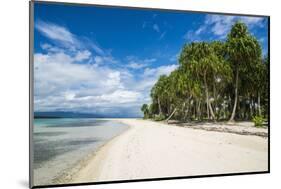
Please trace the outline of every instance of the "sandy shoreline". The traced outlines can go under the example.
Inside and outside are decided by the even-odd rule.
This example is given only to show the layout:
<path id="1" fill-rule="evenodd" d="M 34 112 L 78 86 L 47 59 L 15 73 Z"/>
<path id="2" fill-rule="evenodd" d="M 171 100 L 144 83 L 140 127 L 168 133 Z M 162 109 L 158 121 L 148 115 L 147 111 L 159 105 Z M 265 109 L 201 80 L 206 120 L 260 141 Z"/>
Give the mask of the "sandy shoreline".
<path id="1" fill-rule="evenodd" d="M 228 133 L 216 132 L 211 133 L 207 131 L 166 125 L 162 123 L 158 123 L 150 121 L 133 119 L 119 119 L 117 120 L 130 126 L 130 128 L 104 145 L 94 156 L 84 163 L 83 168 L 78 171 L 68 182 L 74 183 L 106 181 L 136 179 L 167 177 L 186 176 L 231 173 L 268 171 L 268 139 L 256 136 L 247 136 Z"/>

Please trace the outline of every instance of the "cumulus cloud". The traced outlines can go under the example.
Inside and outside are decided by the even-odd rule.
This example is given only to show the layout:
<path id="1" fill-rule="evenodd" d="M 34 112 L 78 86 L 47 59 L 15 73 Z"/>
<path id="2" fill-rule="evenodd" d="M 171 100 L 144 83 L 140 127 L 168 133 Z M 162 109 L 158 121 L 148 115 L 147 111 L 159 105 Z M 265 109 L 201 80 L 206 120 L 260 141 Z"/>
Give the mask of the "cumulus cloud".
<path id="1" fill-rule="evenodd" d="M 119 70 L 115 70 L 107 67 L 100 67 L 94 64 L 74 64 L 79 54 L 72 57 L 64 53 L 53 53 L 45 54 L 37 53 L 34 57 L 34 70 L 35 102 L 35 110 L 39 111 L 56 110 L 61 109 L 68 110 L 68 109 L 77 111 L 84 107 L 98 107 L 105 103 L 111 103 L 111 105 L 137 100 L 139 94 L 126 88 L 121 78 L 126 77 L 126 73 L 122 76 L 123 72 Z M 128 101 L 122 101 L 121 97 Z"/>
<path id="2" fill-rule="evenodd" d="M 91 52 L 87 50 L 83 50 L 85 51 L 78 51 L 74 58 L 76 61 L 83 61 L 89 59 L 91 55 Z"/>
<path id="3" fill-rule="evenodd" d="M 144 103 L 148 103 L 150 99 L 149 98 L 150 90 L 160 76 L 164 74 L 168 75 L 172 71 L 177 68 L 177 65 L 172 65 L 162 66 L 155 68 L 147 68 L 138 76 L 141 78 L 136 78 L 134 74 L 125 69 L 114 69 L 94 64 L 77 64 L 75 63 L 77 55 L 72 57 L 62 52 L 54 53 L 51 52 L 46 54 L 38 53 L 34 55 L 34 65 L 35 109 L 37 111 L 84 111 L 98 113 L 111 114 L 115 106 L 115 109 L 121 108 L 123 112 L 130 112 L 132 108 L 139 114 L 135 115 L 140 115 L 139 107 Z M 150 63 L 153 59 L 149 59 L 145 60 Z"/>
<path id="4" fill-rule="evenodd" d="M 177 65 L 169 65 L 151 68 L 152 64 L 157 61 L 155 58 L 140 58 L 133 56 L 126 57 L 126 63 L 119 64 L 119 61 L 102 49 L 98 50 L 88 46 L 87 44 L 97 44 L 87 40 L 85 45 L 85 40 L 78 36 L 70 32 L 67 28 L 51 23 L 41 21 L 37 24 L 36 29 L 49 39 L 52 44 L 44 43 L 40 45 L 42 51 L 34 54 L 34 105 L 35 111 L 73 111 L 95 113 L 111 116 L 114 115 L 125 116 L 141 116 L 140 106 L 144 103 L 148 103 L 150 100 L 149 96 L 151 87 L 154 85 L 160 75 L 167 74 L 176 69 Z M 68 48 L 70 43 L 73 49 Z"/>

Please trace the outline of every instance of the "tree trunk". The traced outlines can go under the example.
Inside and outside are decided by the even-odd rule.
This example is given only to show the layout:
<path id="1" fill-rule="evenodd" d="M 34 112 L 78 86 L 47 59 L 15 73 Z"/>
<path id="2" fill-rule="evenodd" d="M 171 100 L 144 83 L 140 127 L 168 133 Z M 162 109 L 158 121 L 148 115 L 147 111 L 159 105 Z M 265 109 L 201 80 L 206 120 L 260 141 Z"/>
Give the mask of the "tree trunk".
<path id="1" fill-rule="evenodd" d="M 171 114 L 166 120 L 167 124 L 169 120 L 172 116 L 173 116 L 177 109 L 176 107 L 173 112 Z"/>
<path id="2" fill-rule="evenodd" d="M 160 101 L 159 96 L 157 100 L 158 100 L 159 115 L 162 114 L 161 105 L 160 106 Z"/>
<path id="3" fill-rule="evenodd" d="M 217 108 L 216 99 L 217 99 L 216 92 L 216 85 L 215 87 L 216 81 L 215 77 L 214 75 L 213 88 L 213 95 L 214 99 L 213 106 L 215 108 L 214 111 L 217 115 L 217 111 L 216 106 Z"/>
<path id="4" fill-rule="evenodd" d="M 209 110 L 208 102 L 206 102 L 206 106 L 207 114 L 207 118 L 210 119 Z M 207 100 L 206 99 L 206 101 L 207 101 Z"/>
<path id="5" fill-rule="evenodd" d="M 226 104 L 224 102 L 223 107 L 223 119 L 226 119 Z"/>
<path id="6" fill-rule="evenodd" d="M 215 122 L 216 120 L 216 118 L 211 104 L 210 101 L 208 102 L 211 115 L 214 120 Z"/>
<path id="7" fill-rule="evenodd" d="M 235 97 L 234 104 L 231 117 L 230 117 L 229 121 L 233 121 L 235 117 L 236 110 L 238 99 L 238 88 L 239 74 L 238 67 L 236 70 L 236 74 L 235 89 Z"/>
<path id="8" fill-rule="evenodd" d="M 209 110 L 208 113 L 208 119 L 209 117 L 209 112 L 210 112 L 213 119 L 215 120 L 216 119 L 211 105 L 209 101 L 209 95 L 207 83 L 206 76 L 206 74 L 204 74 L 204 79 L 205 89 L 206 97 L 207 109 Z"/>
<path id="9" fill-rule="evenodd" d="M 260 93 L 258 91 L 258 113 L 260 117 L 261 115 L 261 111 L 260 98 Z"/>
<path id="10" fill-rule="evenodd" d="M 200 110 L 201 101 L 199 100 L 197 108 L 197 115 L 200 121 L 201 117 L 201 108 Z"/>
<path id="11" fill-rule="evenodd" d="M 249 102 L 250 110 L 250 114 L 249 118 L 251 118 L 253 115 L 253 108 L 251 96 Z"/>

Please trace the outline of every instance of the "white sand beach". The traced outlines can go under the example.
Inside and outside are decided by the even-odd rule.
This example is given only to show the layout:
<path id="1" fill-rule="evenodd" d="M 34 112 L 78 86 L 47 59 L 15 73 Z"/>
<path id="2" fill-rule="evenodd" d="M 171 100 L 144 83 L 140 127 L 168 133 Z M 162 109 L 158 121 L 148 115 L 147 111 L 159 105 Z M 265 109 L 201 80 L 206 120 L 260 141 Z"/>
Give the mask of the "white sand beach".
<path id="1" fill-rule="evenodd" d="M 152 178 L 186 176 L 247 172 L 268 171 L 268 141 L 267 137 L 241 135 L 237 134 L 213 131 L 209 131 L 173 126 L 151 121 L 138 119 L 117 119 L 123 123 L 128 124 L 130 128 L 101 147 L 96 154 L 87 161 L 83 163 L 84 165 L 72 178 L 71 182 L 77 183 L 120 180 Z"/>

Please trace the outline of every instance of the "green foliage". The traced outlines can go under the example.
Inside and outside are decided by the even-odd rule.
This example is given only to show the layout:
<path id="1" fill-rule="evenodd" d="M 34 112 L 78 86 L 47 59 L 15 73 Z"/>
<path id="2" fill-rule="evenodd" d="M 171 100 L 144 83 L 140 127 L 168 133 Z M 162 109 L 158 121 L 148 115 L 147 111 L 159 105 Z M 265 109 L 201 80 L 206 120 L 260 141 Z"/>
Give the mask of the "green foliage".
<path id="1" fill-rule="evenodd" d="M 264 116 L 254 116 L 252 120 L 254 122 L 255 126 L 255 127 L 259 127 L 263 126 L 263 124 L 265 120 L 263 117 Z"/>
<path id="2" fill-rule="evenodd" d="M 144 117 L 142 118 L 147 119 L 149 118 L 149 106 L 147 104 L 143 104 L 141 108 L 141 110 L 144 114 Z"/>
<path id="3" fill-rule="evenodd" d="M 158 114 L 160 115 L 155 115 L 154 120 L 156 121 L 160 121 L 165 120 L 165 116 L 162 114 Z"/>
<path id="4" fill-rule="evenodd" d="M 164 120 L 172 115 L 171 118 L 183 121 L 194 120 L 226 120 L 228 119 L 251 120 L 252 116 L 257 114 L 267 117 L 268 109 L 268 78 L 269 72 L 268 67 L 268 57 L 262 58 L 260 45 L 257 39 L 249 33 L 247 26 L 241 22 L 236 22 L 233 26 L 225 42 L 220 41 L 204 42 L 196 42 L 185 44 L 181 51 L 179 59 L 179 67 L 168 75 L 161 75 L 151 90 L 151 97 L 152 103 L 149 105 L 143 105 L 142 110 L 144 114 L 144 118 L 152 118 L 156 120 Z M 172 114 L 175 109 L 178 111 Z"/>

